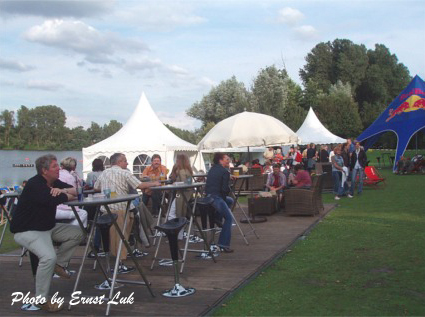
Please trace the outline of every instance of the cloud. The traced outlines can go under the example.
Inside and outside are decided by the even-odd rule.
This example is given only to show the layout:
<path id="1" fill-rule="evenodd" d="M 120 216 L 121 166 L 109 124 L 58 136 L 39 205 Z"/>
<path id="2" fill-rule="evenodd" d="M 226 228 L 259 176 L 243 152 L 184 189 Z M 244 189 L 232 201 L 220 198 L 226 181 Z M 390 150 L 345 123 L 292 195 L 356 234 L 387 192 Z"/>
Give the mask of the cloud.
<path id="1" fill-rule="evenodd" d="M 113 8 L 115 1 L 111 0 L 107 0 L 95 1 L 91 0 L 87 1 L 79 0 L 59 0 L 61 1 L 45 0 L 38 1 L 32 0 L 4 0 L 0 2 L 0 10 L 3 14 L 18 15 L 43 16 L 44 17 L 73 17 L 77 18 L 95 16 L 101 15 L 109 12 Z"/>
<path id="2" fill-rule="evenodd" d="M 297 35 L 299 35 L 301 39 L 307 40 L 314 39 L 318 37 L 318 32 L 313 26 L 309 25 L 302 25 L 302 26 L 294 28 L 294 32 L 295 31 Z"/>
<path id="3" fill-rule="evenodd" d="M 81 21 L 73 20 L 68 20 L 55 19 L 45 21 L 43 24 L 31 27 L 25 34 L 25 38 L 30 41 L 83 55 L 86 61 L 96 64 L 117 64 L 122 63 L 122 60 L 113 56 L 120 52 L 139 52 L 148 51 L 148 46 L 142 42 L 143 41 L 123 38 L 116 34 L 111 32 L 101 32 L 89 25 Z"/>
<path id="4" fill-rule="evenodd" d="M 3 69 L 16 72 L 26 72 L 35 69 L 35 67 L 30 65 L 27 65 L 21 62 L 9 60 L 7 60 L 0 58 L 0 68 Z"/>
<path id="5" fill-rule="evenodd" d="M 158 117 L 164 124 L 168 124 L 174 127 L 178 128 L 192 131 L 200 126 L 200 121 L 191 117 L 187 116 L 185 112 L 172 113 L 168 112 L 158 111 L 160 112 L 156 112 L 156 113 Z"/>
<path id="6" fill-rule="evenodd" d="M 279 9 L 277 21 L 280 23 L 282 23 L 286 24 L 290 26 L 294 26 L 304 18 L 304 15 L 299 10 L 288 7 L 286 7 L 280 10 Z"/>
<path id="7" fill-rule="evenodd" d="M 169 31 L 177 27 L 196 25 L 207 22 L 206 19 L 193 13 L 193 8 L 186 3 L 177 1 L 175 2 L 169 1 L 165 2 L 151 1 L 145 1 L 143 2 L 133 2 L 138 4 L 131 7 L 124 11 L 124 10 L 117 13 L 117 14 L 121 20 L 134 24 L 144 29 L 154 31 Z"/>
<path id="8" fill-rule="evenodd" d="M 55 91 L 59 90 L 63 88 L 63 86 L 57 83 L 48 81 L 34 80 L 30 80 L 27 84 L 27 88 L 32 89 L 42 90 L 49 91 Z"/>

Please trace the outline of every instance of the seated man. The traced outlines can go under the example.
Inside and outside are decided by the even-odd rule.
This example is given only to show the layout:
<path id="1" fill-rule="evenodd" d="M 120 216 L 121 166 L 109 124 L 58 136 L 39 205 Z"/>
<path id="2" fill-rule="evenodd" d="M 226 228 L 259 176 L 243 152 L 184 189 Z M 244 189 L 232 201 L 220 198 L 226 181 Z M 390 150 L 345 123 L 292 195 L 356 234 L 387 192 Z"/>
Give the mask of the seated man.
<path id="1" fill-rule="evenodd" d="M 259 161 L 260 160 L 256 159 L 252 161 L 252 168 L 259 168 L 261 170 L 261 174 L 263 174 L 264 173 L 263 168 L 259 163 Z"/>
<path id="2" fill-rule="evenodd" d="M 144 190 L 153 186 L 158 186 L 161 184 L 157 181 L 153 182 L 145 182 L 143 183 L 134 176 L 127 168 L 128 163 L 125 155 L 121 153 L 115 153 L 110 158 L 111 168 L 104 170 L 95 183 L 94 188 L 97 191 L 103 191 L 104 189 L 114 187 L 116 191 L 117 195 L 125 195 L 129 194 L 130 188 L 134 189 L 138 188 Z M 118 254 L 118 249 L 121 239 L 113 225 L 110 229 L 110 246 L 111 254 L 120 258 L 120 264 L 118 269 L 118 273 L 122 274 L 134 271 L 134 267 L 127 267 L 121 262 L 127 258 L 127 249 L 123 246 L 119 255 Z M 122 203 L 110 204 L 109 207 L 111 212 L 118 215 L 117 222 L 123 233 L 124 237 L 128 240 L 133 223 L 133 213 L 129 213 L 129 218 L 126 224 L 126 228 L 123 228 L 127 202 L 120 202 Z"/>
<path id="3" fill-rule="evenodd" d="M 142 177 L 149 177 L 153 181 L 159 180 L 162 173 L 165 178 L 167 175 L 167 170 L 165 166 L 161 165 L 161 156 L 155 153 L 152 157 L 152 164 L 143 170 Z M 159 191 L 152 192 L 148 187 L 143 191 L 143 195 L 142 199 L 143 203 L 147 206 L 150 198 L 152 198 L 152 213 L 154 217 L 158 216 L 161 202 L 161 192 Z"/>
<path id="4" fill-rule="evenodd" d="M 70 273 L 64 268 L 69 261 L 75 249 L 85 236 L 79 226 L 55 222 L 56 206 L 69 200 L 75 199 L 76 193 L 75 188 L 59 180 L 59 167 L 56 157 L 50 154 L 37 158 L 36 163 L 37 175 L 28 180 L 19 199 L 16 212 L 11 222 L 10 228 L 16 242 L 27 249 L 39 258 L 39 263 L 36 275 L 36 290 L 35 295 L 44 298 L 44 304 L 38 305 L 24 305 L 22 309 L 27 310 L 36 310 L 41 309 L 51 312 L 58 311 L 63 308 L 47 299 L 53 274 L 53 272 L 63 278 L 70 279 Z M 62 243 L 56 253 L 51 240 Z"/>
<path id="5" fill-rule="evenodd" d="M 411 159 L 408 157 L 402 156 L 398 162 L 396 164 L 396 173 L 399 174 L 407 174 L 411 165 Z"/>
<path id="6" fill-rule="evenodd" d="M 310 189 L 312 184 L 311 178 L 309 173 L 303 169 L 302 165 L 300 164 L 299 164 L 294 167 L 295 174 L 295 179 L 293 180 L 293 184 L 294 184 L 296 188 L 303 188 Z"/>
<path id="7" fill-rule="evenodd" d="M 283 190 L 286 186 L 286 176 L 280 170 L 280 166 L 276 164 L 274 165 L 273 166 L 273 173 L 269 174 L 267 179 L 266 186 L 270 191 L 276 191 L 276 192 L 278 196 L 278 206 L 280 206 L 281 201 L 283 194 Z"/>
<path id="8" fill-rule="evenodd" d="M 221 220 L 224 216 L 224 221 L 218 242 L 218 245 L 222 251 L 229 253 L 234 251 L 230 248 L 232 221 L 232 216 L 230 208 L 233 204 L 233 199 L 228 196 L 230 189 L 229 183 L 231 175 L 228 169 L 230 159 L 225 153 L 215 153 L 213 160 L 214 164 L 208 173 L 205 190 L 206 194 L 214 199 L 213 205 Z"/>

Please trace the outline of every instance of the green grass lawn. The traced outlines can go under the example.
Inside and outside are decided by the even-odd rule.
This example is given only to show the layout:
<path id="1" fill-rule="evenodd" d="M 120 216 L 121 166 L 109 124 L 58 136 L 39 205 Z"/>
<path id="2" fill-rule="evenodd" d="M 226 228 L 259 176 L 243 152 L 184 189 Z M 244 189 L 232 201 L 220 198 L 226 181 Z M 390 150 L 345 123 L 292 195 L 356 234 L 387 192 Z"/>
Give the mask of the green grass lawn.
<path id="1" fill-rule="evenodd" d="M 339 206 L 332 211 L 307 237 L 296 244 L 291 251 L 276 262 L 214 312 L 217 316 L 278 315 L 369 315 L 378 316 L 425 315 L 425 207 L 424 200 L 425 176 L 421 175 L 396 176 L 388 169 L 380 171 L 387 179 L 387 186 L 381 190 L 365 189 L 361 196 L 356 196 L 352 199 L 344 198 L 338 201 Z M 324 194 L 325 203 L 334 203 L 333 194 Z M 369 157 L 373 159 L 376 154 L 372 152 Z"/>

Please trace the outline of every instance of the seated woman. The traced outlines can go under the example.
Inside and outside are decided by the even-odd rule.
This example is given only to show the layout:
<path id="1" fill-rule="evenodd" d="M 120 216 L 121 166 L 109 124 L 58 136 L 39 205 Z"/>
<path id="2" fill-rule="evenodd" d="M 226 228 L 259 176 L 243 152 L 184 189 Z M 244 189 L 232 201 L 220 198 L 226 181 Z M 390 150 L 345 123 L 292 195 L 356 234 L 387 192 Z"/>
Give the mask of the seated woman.
<path id="1" fill-rule="evenodd" d="M 259 161 L 260 160 L 256 159 L 252 161 L 252 168 L 259 168 L 261 170 L 261 174 L 263 174 L 264 173 L 263 168 L 259 163 Z"/>
<path id="2" fill-rule="evenodd" d="M 294 184 L 296 188 L 302 188 L 309 189 L 311 188 L 312 182 L 309 172 L 304 170 L 301 164 L 299 164 L 294 167 L 295 174 L 295 179 L 293 180 L 293 184 Z"/>
<path id="3" fill-rule="evenodd" d="M 82 182 L 75 170 L 77 165 L 76 159 L 71 157 L 67 157 L 60 162 L 61 168 L 59 172 L 59 180 L 72 186 L 75 188 L 82 187 Z M 77 220 L 71 207 L 62 204 L 57 206 L 55 219 L 67 223 L 74 225 L 79 225 Z M 88 216 L 86 211 L 80 208 L 76 208 L 78 214 L 84 226 L 87 227 L 87 218 Z"/>
<path id="4" fill-rule="evenodd" d="M 97 179 L 102 173 L 104 170 L 104 165 L 102 160 L 100 159 L 94 159 L 92 163 L 92 172 L 88 173 L 86 181 L 86 185 L 85 189 L 92 189 Z"/>
<path id="5" fill-rule="evenodd" d="M 273 168 L 272 164 L 270 160 L 268 160 L 265 162 L 265 166 L 263 172 L 265 173 L 263 174 L 268 174 L 273 173 Z"/>
<path id="6" fill-rule="evenodd" d="M 174 181 L 181 182 L 186 182 L 188 178 L 192 178 L 193 174 L 193 171 L 191 167 L 189 157 L 185 154 L 177 154 L 176 161 L 169 178 Z M 188 209 L 185 199 L 189 201 L 193 194 L 193 189 L 186 189 L 183 194 L 185 198 L 179 193 L 176 198 L 172 203 L 168 217 L 168 221 L 177 217 L 187 217 L 187 213 Z M 179 239 L 183 239 L 183 230 L 180 230 L 178 237 Z"/>

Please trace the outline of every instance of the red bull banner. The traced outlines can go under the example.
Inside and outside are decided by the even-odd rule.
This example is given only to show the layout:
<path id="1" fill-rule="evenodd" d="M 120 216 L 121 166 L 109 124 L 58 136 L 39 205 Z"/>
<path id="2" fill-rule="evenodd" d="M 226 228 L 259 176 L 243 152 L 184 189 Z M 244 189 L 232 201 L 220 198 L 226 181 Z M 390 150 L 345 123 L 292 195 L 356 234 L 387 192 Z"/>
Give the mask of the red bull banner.
<path id="1" fill-rule="evenodd" d="M 407 86 L 365 131 L 356 139 L 363 142 L 365 149 L 370 148 L 380 137 L 384 132 L 392 132 L 396 134 L 398 140 L 395 158 L 395 164 L 404 152 L 412 136 L 421 131 L 425 133 L 425 83 L 417 74 Z"/>
<path id="2" fill-rule="evenodd" d="M 392 108 L 388 110 L 388 117 L 386 120 L 386 122 L 390 121 L 394 117 L 403 113 L 420 110 L 425 110 L 425 98 L 423 98 L 417 95 L 413 95 L 407 99 L 403 102 L 399 106 L 394 109 L 392 109 Z"/>

